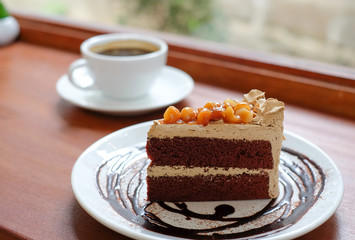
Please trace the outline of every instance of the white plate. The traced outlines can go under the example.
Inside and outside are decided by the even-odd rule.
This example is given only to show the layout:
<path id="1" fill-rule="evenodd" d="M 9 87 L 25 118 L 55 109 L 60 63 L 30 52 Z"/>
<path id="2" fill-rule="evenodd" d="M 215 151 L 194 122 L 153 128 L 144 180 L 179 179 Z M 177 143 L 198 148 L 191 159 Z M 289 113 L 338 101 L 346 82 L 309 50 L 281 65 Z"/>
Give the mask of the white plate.
<path id="1" fill-rule="evenodd" d="M 156 229 L 147 230 L 146 227 L 150 225 L 140 216 L 136 216 L 133 212 L 139 212 L 149 203 L 144 200 L 146 196 L 144 171 L 146 166 L 143 161 L 146 157 L 144 147 L 148 130 L 152 122 L 145 122 L 115 132 L 101 139 L 85 150 L 75 163 L 72 173 L 72 188 L 79 204 L 94 218 L 106 226 L 120 233 L 136 239 L 182 239 L 174 236 L 162 234 Z M 312 196 L 319 195 L 319 199 L 314 196 L 315 202 L 308 206 L 302 216 L 289 225 L 277 230 L 258 235 L 259 238 L 276 239 L 292 239 L 307 233 L 319 226 L 331 217 L 341 202 L 343 191 L 343 183 L 341 175 L 338 169 L 329 157 L 318 147 L 306 140 L 292 133 L 285 131 L 286 140 L 282 146 L 303 154 L 309 158 L 306 162 L 313 168 L 314 180 L 314 192 Z M 261 206 L 265 206 L 271 200 L 254 200 L 250 201 L 236 201 L 214 202 L 186 203 L 189 209 L 200 214 L 208 214 L 210 208 L 212 212 L 217 205 L 229 205 L 238 210 L 233 215 L 250 215 L 252 211 Z M 181 227 L 198 228 L 202 226 L 221 226 L 227 222 L 193 219 L 188 219 L 180 214 L 173 213 L 161 208 L 155 203 L 144 209 L 148 212 L 153 212 L 166 222 L 177 224 Z M 301 179 L 292 182 L 292 189 L 297 193 L 292 196 L 298 196 L 299 192 L 304 191 Z M 263 227 L 269 219 L 265 217 L 254 222 L 250 226 L 257 230 Z M 133 149 L 132 146 L 138 146 L 141 150 L 136 151 L 137 155 L 132 155 L 129 159 L 126 154 Z M 282 201 L 286 195 L 287 189 L 282 190 L 282 185 L 280 180 L 281 193 L 277 201 Z M 288 174 L 289 170 L 280 163 L 280 177 L 284 173 Z M 300 200 L 292 198 L 293 203 L 284 206 L 295 207 Z M 166 203 L 171 207 L 179 210 L 173 203 Z M 119 200 L 117 193 L 123 194 Z M 294 171 L 302 171 L 302 167 Z M 115 201 L 108 201 L 113 197 Z M 111 192 L 112 188 L 118 190 Z M 300 176 L 307 175 L 303 172 Z M 122 175 L 116 175 L 119 171 Z M 297 212 L 293 208 L 292 213 Z M 236 231 L 232 227 L 230 231 Z M 133 204 L 137 209 L 133 208 Z"/>
<path id="2" fill-rule="evenodd" d="M 63 75 L 58 81 L 56 86 L 58 94 L 67 101 L 82 108 L 114 115 L 135 115 L 142 114 L 162 108 L 180 101 L 190 94 L 193 89 L 194 85 L 193 79 L 186 73 L 178 69 L 166 65 L 156 81 L 150 92 L 147 96 L 141 98 L 130 100 L 118 100 L 105 97 L 98 90 L 84 90 L 74 87 L 69 81 L 67 75 Z M 79 75 L 82 77 L 88 78 L 87 72 L 83 68 L 83 72 Z"/>

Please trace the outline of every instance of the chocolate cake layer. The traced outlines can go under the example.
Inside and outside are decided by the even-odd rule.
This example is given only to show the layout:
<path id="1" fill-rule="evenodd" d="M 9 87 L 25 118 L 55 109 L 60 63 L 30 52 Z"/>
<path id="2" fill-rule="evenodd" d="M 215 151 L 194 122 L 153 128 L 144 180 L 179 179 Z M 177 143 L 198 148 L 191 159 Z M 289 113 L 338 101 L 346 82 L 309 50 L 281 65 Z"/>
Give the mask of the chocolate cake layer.
<path id="1" fill-rule="evenodd" d="M 209 138 L 186 137 L 175 137 L 171 138 L 150 138 L 148 139 L 146 148 L 148 156 L 152 161 L 150 166 L 174 166 L 213 167 L 229 167 L 255 169 L 272 169 L 274 165 L 272 154 L 271 145 L 269 141 L 261 140 L 240 140 Z"/>
<path id="2" fill-rule="evenodd" d="M 235 200 L 258 199 L 263 199 L 270 198 L 268 190 L 269 176 L 264 174 L 252 175 L 246 174 L 242 174 L 237 176 L 222 176 L 224 175 L 208 176 L 182 177 L 147 177 L 148 189 L 148 199 L 151 201 L 159 201 L 163 199 L 170 202 L 191 201 L 212 201 Z"/>

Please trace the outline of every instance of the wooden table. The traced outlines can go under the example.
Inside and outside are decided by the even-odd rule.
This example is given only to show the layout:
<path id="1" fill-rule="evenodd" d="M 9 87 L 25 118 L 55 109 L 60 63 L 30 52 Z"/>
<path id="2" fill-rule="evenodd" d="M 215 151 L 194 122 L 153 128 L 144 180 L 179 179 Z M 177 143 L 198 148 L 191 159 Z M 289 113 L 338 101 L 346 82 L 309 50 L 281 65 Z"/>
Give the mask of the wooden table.
<path id="1" fill-rule="evenodd" d="M 59 77 L 65 74 L 70 63 L 79 57 L 77 52 L 65 51 L 20 40 L 13 44 L 0 49 L 0 223 L 0 239 L 129 239 L 105 227 L 88 215 L 78 204 L 72 191 L 70 179 L 72 168 L 77 158 L 86 148 L 99 139 L 112 132 L 130 125 L 162 117 L 163 110 L 141 116 L 129 117 L 111 116 L 81 109 L 61 99 L 56 92 L 55 86 Z M 339 208 L 331 218 L 315 230 L 298 239 L 351 239 L 355 237 L 355 209 L 353 204 L 355 200 L 355 185 L 353 180 L 355 169 L 355 120 L 319 112 L 291 104 L 286 101 L 287 107 L 285 114 L 285 128 L 306 138 L 320 147 L 331 157 L 342 173 L 345 186 L 344 198 Z M 177 105 L 180 108 L 187 105 L 197 107 L 212 99 L 220 101 L 230 96 L 240 98 L 242 93 L 232 89 L 221 88 L 202 83 L 196 79 L 196 85 L 191 95 Z M 338 107 L 333 105 L 328 108 Z"/>

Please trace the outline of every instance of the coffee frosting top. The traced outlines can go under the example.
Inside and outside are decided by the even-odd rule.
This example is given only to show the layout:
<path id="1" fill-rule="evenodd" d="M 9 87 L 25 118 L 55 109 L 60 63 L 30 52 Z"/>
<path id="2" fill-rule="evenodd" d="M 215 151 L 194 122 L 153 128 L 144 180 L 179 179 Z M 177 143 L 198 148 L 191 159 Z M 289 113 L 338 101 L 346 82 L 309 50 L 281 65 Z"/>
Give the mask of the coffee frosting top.
<path id="1" fill-rule="evenodd" d="M 252 121 L 247 124 L 240 124 L 226 123 L 222 120 L 214 121 L 210 122 L 207 126 L 196 124 L 183 124 L 179 123 L 175 124 L 163 124 L 159 121 L 154 121 L 153 125 L 148 133 L 148 137 L 156 137 L 160 138 L 177 136 L 184 137 L 213 137 L 225 139 L 235 139 L 237 135 L 238 137 L 250 140 L 261 139 L 269 140 L 274 139 L 281 135 L 283 132 L 283 121 L 284 103 L 273 98 L 265 99 L 265 93 L 259 90 L 253 89 L 249 93 L 244 95 L 243 101 L 253 105 L 253 110 L 255 115 Z"/>

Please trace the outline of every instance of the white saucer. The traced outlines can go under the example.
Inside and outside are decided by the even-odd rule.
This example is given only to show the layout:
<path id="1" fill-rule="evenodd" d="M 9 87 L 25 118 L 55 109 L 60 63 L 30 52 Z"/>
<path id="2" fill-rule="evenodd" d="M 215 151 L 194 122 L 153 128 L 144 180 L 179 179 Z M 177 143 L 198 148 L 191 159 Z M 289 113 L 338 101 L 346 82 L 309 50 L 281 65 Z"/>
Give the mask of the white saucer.
<path id="1" fill-rule="evenodd" d="M 58 81 L 56 87 L 58 93 L 62 98 L 71 103 L 82 108 L 115 115 L 137 115 L 142 114 L 162 108 L 178 102 L 180 101 L 190 94 L 193 89 L 194 85 L 193 79 L 186 73 L 173 67 L 167 66 L 166 65 L 156 81 L 150 92 L 147 96 L 141 98 L 130 100 L 118 100 L 105 97 L 99 91 L 93 90 L 82 90 L 75 87 L 69 82 L 67 75 L 63 75 Z"/>

